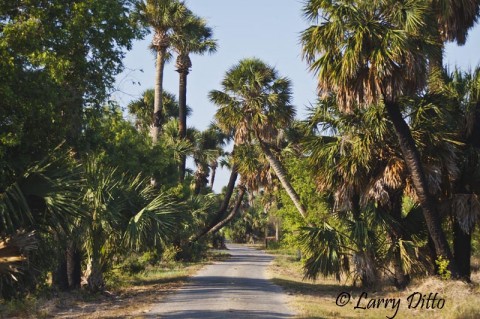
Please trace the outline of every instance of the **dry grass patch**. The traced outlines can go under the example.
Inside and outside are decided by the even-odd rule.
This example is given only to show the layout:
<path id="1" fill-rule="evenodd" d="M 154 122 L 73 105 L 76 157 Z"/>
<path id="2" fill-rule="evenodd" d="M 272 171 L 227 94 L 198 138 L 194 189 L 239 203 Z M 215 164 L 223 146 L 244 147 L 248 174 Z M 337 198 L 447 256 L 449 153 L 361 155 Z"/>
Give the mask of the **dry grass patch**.
<path id="1" fill-rule="evenodd" d="M 269 274 L 273 281 L 284 288 L 293 297 L 291 306 L 297 310 L 298 318 L 372 318 L 405 318 L 428 319 L 434 318 L 457 319 L 469 319 L 480 318 L 480 273 L 476 272 L 472 277 L 474 284 L 468 284 L 456 281 L 445 281 L 435 278 L 429 278 L 415 281 L 404 291 L 399 291 L 390 286 L 371 289 L 354 288 L 344 283 L 338 282 L 332 278 L 320 278 L 315 282 L 303 279 L 301 263 L 287 255 L 277 255 L 269 270 Z M 337 302 L 346 304 L 338 307 Z M 389 299 L 387 308 L 385 304 L 386 299 Z M 346 296 L 337 298 L 342 293 Z M 442 308 L 442 298 L 445 304 Z M 437 292 L 435 301 L 432 300 Z M 380 307 L 376 307 L 380 301 Z M 430 302 L 428 299 L 430 293 Z"/>

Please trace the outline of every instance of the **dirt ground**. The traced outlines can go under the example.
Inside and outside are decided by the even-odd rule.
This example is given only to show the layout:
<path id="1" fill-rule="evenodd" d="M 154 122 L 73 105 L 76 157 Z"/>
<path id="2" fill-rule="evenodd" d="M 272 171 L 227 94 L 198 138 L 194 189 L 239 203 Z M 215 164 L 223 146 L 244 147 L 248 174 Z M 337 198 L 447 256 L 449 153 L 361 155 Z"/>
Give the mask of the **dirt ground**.
<path id="1" fill-rule="evenodd" d="M 47 303 L 39 313 L 43 312 L 46 318 L 83 318 L 87 319 L 100 318 L 143 318 L 155 304 L 167 295 L 174 292 L 177 288 L 183 284 L 185 278 L 168 283 L 160 282 L 153 282 L 141 285 L 137 285 L 123 289 L 115 293 L 106 293 L 95 296 L 95 299 L 89 300 L 74 295 L 68 296 L 54 300 L 49 304 Z"/>

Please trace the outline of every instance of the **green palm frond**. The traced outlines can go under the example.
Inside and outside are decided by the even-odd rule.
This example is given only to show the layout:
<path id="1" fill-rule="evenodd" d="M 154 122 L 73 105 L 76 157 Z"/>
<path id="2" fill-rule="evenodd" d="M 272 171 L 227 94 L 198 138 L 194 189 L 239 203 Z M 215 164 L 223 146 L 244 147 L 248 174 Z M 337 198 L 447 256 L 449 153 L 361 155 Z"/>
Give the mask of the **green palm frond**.
<path id="1" fill-rule="evenodd" d="M 20 228 L 29 229 L 41 229 L 52 228 L 58 231 L 68 231 L 71 219 L 82 215 L 81 192 L 83 184 L 81 173 L 81 168 L 71 157 L 70 153 L 57 148 L 51 155 L 42 161 L 31 166 L 12 184 L 7 186 L 0 196 L 0 232 L 4 233 L 13 234 Z"/>
<path id="2" fill-rule="evenodd" d="M 165 242 L 168 237 L 174 229 L 176 218 L 175 214 L 179 213 L 181 208 L 176 200 L 165 194 L 160 194 L 154 198 L 143 208 L 130 219 L 123 235 L 123 239 L 126 245 L 136 249 L 144 247 L 146 242 L 151 242 L 155 245 Z"/>
<path id="3" fill-rule="evenodd" d="M 314 24 L 303 32 L 301 39 L 303 46 L 304 57 L 318 77 L 321 94 L 335 94 L 341 110 L 351 111 L 361 105 L 377 104 L 384 99 L 392 101 L 403 94 L 414 93 L 425 85 L 428 57 L 434 54 L 436 44 L 429 32 L 425 32 L 429 25 L 426 22 L 429 7 L 427 1 L 384 1 L 372 3 L 371 1 L 356 1 L 354 6 L 351 1 L 338 1 L 310 0 L 304 7 L 305 16 Z"/>
<path id="4" fill-rule="evenodd" d="M 304 228 L 300 240 L 301 246 L 305 256 L 304 269 L 306 278 L 316 279 L 318 275 L 329 276 L 333 275 L 339 280 L 342 273 L 347 273 L 349 270 L 348 260 L 345 249 L 346 239 L 344 235 L 325 222 L 321 227 L 311 228 Z"/>

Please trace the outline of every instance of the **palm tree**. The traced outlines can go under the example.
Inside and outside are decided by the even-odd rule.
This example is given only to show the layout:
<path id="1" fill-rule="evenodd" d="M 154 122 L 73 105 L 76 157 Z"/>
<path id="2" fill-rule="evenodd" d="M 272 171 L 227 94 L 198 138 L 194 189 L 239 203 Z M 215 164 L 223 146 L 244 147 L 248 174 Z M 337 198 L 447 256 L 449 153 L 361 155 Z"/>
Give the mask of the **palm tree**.
<path id="1" fill-rule="evenodd" d="M 154 89 L 147 89 L 142 93 L 141 97 L 130 102 L 127 106 L 130 114 L 134 116 L 135 124 L 136 129 L 143 132 L 149 132 L 152 124 L 152 115 L 151 111 L 154 107 L 155 99 L 155 93 Z M 162 91 L 162 102 L 161 123 L 163 124 L 170 120 L 178 117 L 179 108 L 177 99 L 175 95 L 166 91 Z M 187 116 L 191 114 L 191 109 L 187 107 Z"/>
<path id="2" fill-rule="evenodd" d="M 212 140 L 216 146 L 212 147 L 218 149 L 218 156 L 210 161 L 209 165 L 211 172 L 209 186 L 212 190 L 214 185 L 216 175 L 216 171 L 218 167 L 219 163 L 219 158 L 227 154 L 223 149 L 226 145 L 231 139 L 231 135 L 223 133 L 218 126 L 213 122 L 208 129 L 212 137 Z"/>
<path id="3" fill-rule="evenodd" d="M 310 65 L 311 69 L 317 73 L 320 90 L 324 93 L 333 93 L 341 110 L 348 112 L 357 107 L 366 107 L 372 104 L 384 103 L 389 118 L 392 122 L 405 161 L 411 176 L 418 199 L 422 207 L 429 232 L 434 243 L 437 254 L 449 261 L 449 267 L 454 277 L 457 276 L 457 268 L 444 232 L 441 227 L 441 222 L 435 199 L 429 192 L 427 180 L 418 150 L 409 127 L 401 113 L 400 100 L 402 96 L 414 95 L 425 87 L 427 77 L 428 58 L 434 56 L 436 42 L 432 39 L 427 22 L 428 4 L 422 1 L 411 2 L 385 1 L 372 3 L 371 1 L 355 1 L 354 6 L 351 2 L 335 1 L 310 0 L 305 7 L 305 14 L 312 22 L 322 18 L 322 24 L 312 26 L 303 32 L 302 39 L 304 56 Z"/>
<path id="4" fill-rule="evenodd" d="M 480 0 L 463 0 L 459 1 L 451 0 L 431 0 L 430 3 L 433 13 L 432 19 L 436 25 L 435 36 L 437 39 L 438 44 L 437 51 L 430 59 L 431 63 L 430 68 L 430 72 L 438 72 L 443 70 L 443 54 L 445 43 L 455 41 L 457 45 L 465 45 L 469 31 L 477 21 L 480 13 Z M 445 77 L 444 81 L 448 79 Z"/>
<path id="5" fill-rule="evenodd" d="M 218 131 L 211 127 L 206 130 L 201 132 L 197 131 L 194 132 L 193 143 L 194 145 L 192 155 L 197 168 L 195 172 L 195 184 L 194 193 L 198 195 L 202 189 L 205 189 L 208 183 L 209 168 L 212 162 L 216 163 L 218 157 L 223 154 L 223 150 L 218 143 L 222 142 L 219 139 Z"/>
<path id="6" fill-rule="evenodd" d="M 216 51 L 216 41 L 212 38 L 213 34 L 212 29 L 208 27 L 205 20 L 190 13 L 175 29 L 176 32 L 172 38 L 172 45 L 174 49 L 178 54 L 176 62 L 176 69 L 179 74 L 179 135 L 181 139 L 186 138 L 187 126 L 187 106 L 186 102 L 187 92 L 187 77 L 192 66 L 190 58 L 191 53 L 202 55 L 206 53 L 212 53 Z M 180 166 L 180 181 L 183 181 L 185 174 L 186 157 L 183 157 Z"/>
<path id="7" fill-rule="evenodd" d="M 0 269 L 3 275 L 9 275 L 12 280 L 2 283 L 1 292 L 5 297 L 11 297 L 11 292 L 17 290 L 20 294 L 20 289 L 12 288 L 13 284 L 24 280 L 18 280 L 23 277 L 22 271 L 31 283 L 35 284 L 35 276 L 28 278 L 31 269 L 37 267 L 36 262 L 28 260 L 26 252 L 39 248 L 42 241 L 38 238 L 53 234 L 54 239 L 61 248 L 62 241 L 71 236 L 71 226 L 77 218 L 82 217 L 83 209 L 81 201 L 83 181 L 80 165 L 76 163 L 71 152 L 63 150 L 59 147 L 54 150 L 42 161 L 34 163 L 23 172 L 17 172 L 17 177 L 7 185 L 2 185 L 0 193 L 0 235 L 3 239 L 1 245 L 2 262 L 0 262 Z M 53 284 L 63 287 L 68 287 L 66 276 L 60 279 L 54 271 Z M 55 254 L 62 249 L 49 247 L 49 251 Z M 9 277 L 3 276 L 2 281 Z M 29 263 L 21 263 L 26 260 Z"/>
<path id="8" fill-rule="evenodd" d="M 480 95 L 480 72 L 478 68 L 472 72 L 462 72 L 456 70 L 450 74 L 442 75 L 442 84 L 436 86 L 437 91 L 433 92 L 437 97 L 438 108 L 448 111 L 449 115 L 448 131 L 458 140 L 459 144 L 456 150 L 457 156 L 455 164 L 458 168 L 458 174 L 445 180 L 449 181 L 443 192 L 441 207 L 452 217 L 454 257 L 459 268 L 460 275 L 469 282 L 471 273 L 471 264 L 472 232 L 476 223 L 480 218 L 480 202 L 477 197 L 480 192 L 480 173 L 479 169 L 480 157 L 478 150 L 480 145 L 479 107 Z"/>
<path id="9" fill-rule="evenodd" d="M 230 212 L 227 214 L 211 228 L 208 230 L 207 234 L 212 234 L 219 231 L 234 219 L 240 211 L 244 196 L 247 192 L 252 195 L 262 187 L 268 189 L 273 183 L 273 176 L 271 173 L 270 166 L 263 155 L 261 149 L 256 145 L 241 144 L 236 146 L 236 150 L 233 159 L 240 175 L 240 181 L 236 188 L 237 188 L 236 198 L 232 208 L 230 208 Z"/>
<path id="10" fill-rule="evenodd" d="M 159 133 L 160 133 L 162 124 L 163 96 L 163 75 L 165 63 L 169 55 L 168 51 L 171 46 L 171 38 L 174 31 L 184 20 L 189 11 L 182 1 L 174 0 L 147 0 L 138 4 L 138 9 L 141 19 L 154 30 L 154 34 L 151 46 L 156 51 L 155 93 L 154 98 L 153 121 L 151 129 L 151 137 L 154 145 L 157 143 Z"/>
<path id="11" fill-rule="evenodd" d="M 242 60 L 227 71 L 222 83 L 222 91 L 214 90 L 209 93 L 210 100 L 219 107 L 215 116 L 219 127 L 226 133 L 234 131 L 234 144 L 241 145 L 247 143 L 257 143 L 286 191 L 294 203 L 300 214 L 305 218 L 307 213 L 298 195 L 289 182 L 287 175 L 274 150 L 274 145 L 282 130 L 290 125 L 295 115 L 295 108 L 290 104 L 291 96 L 291 83 L 286 77 L 279 77 L 276 70 L 257 58 Z"/>
<path id="12" fill-rule="evenodd" d="M 122 247 L 141 248 L 143 243 L 148 242 L 156 245 L 166 240 L 174 225 L 174 214 L 179 211 L 179 205 L 168 196 L 154 190 L 153 186 L 140 176 L 131 176 L 119 173 L 116 168 L 104 165 L 97 156 L 90 156 L 85 165 L 86 187 L 84 198 L 84 202 L 87 206 L 89 211 L 83 219 L 82 224 L 84 230 L 85 246 L 88 257 L 86 274 L 89 290 L 93 292 L 104 290 L 105 285 L 103 273 L 108 269 L 112 262 L 114 254 Z"/>

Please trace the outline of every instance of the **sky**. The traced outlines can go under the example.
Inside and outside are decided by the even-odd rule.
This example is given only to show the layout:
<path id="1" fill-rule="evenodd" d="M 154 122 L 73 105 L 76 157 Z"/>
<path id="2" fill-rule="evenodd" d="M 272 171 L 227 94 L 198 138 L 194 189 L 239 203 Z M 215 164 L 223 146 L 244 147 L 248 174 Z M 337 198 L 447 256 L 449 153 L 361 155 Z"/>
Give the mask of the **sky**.
<path id="1" fill-rule="evenodd" d="M 191 55 L 192 68 L 188 78 L 187 103 L 194 111 L 187 121 L 188 126 L 192 126 L 200 130 L 205 129 L 213 120 L 216 108 L 208 99 L 208 92 L 214 89 L 220 89 L 220 84 L 227 70 L 244 58 L 256 57 L 276 68 L 281 76 L 287 76 L 293 83 L 293 103 L 296 107 L 298 119 L 304 117 L 307 107 L 315 101 L 316 83 L 314 75 L 309 70 L 301 55 L 300 34 L 308 25 L 302 15 L 303 0 L 245 0 L 241 1 L 223 0 L 189 0 L 186 5 L 196 14 L 207 19 L 208 25 L 212 27 L 218 44 L 217 52 L 211 55 L 199 56 Z M 143 40 L 136 41 L 124 59 L 125 71 L 117 77 L 115 98 L 123 108 L 132 100 L 140 98 L 142 92 L 154 86 L 155 58 L 149 47 L 152 37 L 152 33 Z M 470 33 L 466 45 L 459 47 L 451 43 L 446 46 L 444 62 L 451 67 L 457 66 L 463 69 L 474 68 L 480 61 L 480 29 L 477 25 Z M 164 89 L 178 96 L 178 74 L 174 68 L 174 60 L 165 66 Z M 228 182 L 229 172 L 221 169 L 217 174 L 214 191 L 219 192 Z M 193 167 L 190 160 L 189 166 Z"/>

